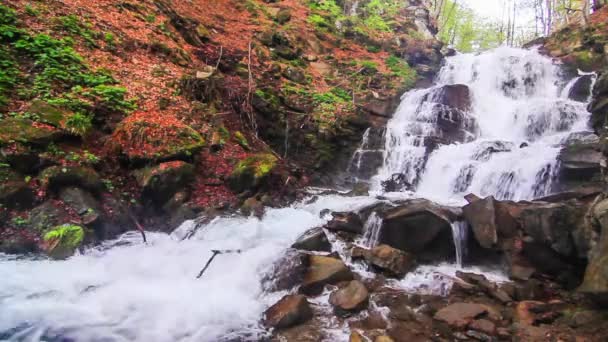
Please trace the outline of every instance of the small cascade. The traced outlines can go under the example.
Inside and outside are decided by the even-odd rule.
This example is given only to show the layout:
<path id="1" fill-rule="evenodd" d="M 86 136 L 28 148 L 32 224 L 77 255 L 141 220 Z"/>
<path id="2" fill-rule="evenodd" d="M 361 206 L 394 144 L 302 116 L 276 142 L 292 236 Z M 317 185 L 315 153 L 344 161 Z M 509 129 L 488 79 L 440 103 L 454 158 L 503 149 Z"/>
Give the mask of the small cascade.
<path id="1" fill-rule="evenodd" d="M 380 232 L 382 224 L 382 220 L 376 212 L 372 212 L 368 218 L 364 226 L 364 234 L 361 240 L 362 245 L 368 248 L 372 248 L 377 246 L 379 241 L 380 236 Z"/>
<path id="2" fill-rule="evenodd" d="M 456 258 L 456 263 L 459 267 L 463 267 L 463 261 L 467 251 L 467 247 L 466 243 L 467 239 L 468 224 L 464 221 L 456 221 L 451 224 L 453 238 L 454 242 Z"/>

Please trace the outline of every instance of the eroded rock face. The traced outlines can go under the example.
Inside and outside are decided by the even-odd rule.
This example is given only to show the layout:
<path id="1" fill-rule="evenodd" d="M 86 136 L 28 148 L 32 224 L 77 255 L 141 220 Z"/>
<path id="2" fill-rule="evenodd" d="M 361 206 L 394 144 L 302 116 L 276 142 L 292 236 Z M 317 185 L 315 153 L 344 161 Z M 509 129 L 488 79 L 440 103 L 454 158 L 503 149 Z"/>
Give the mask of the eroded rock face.
<path id="1" fill-rule="evenodd" d="M 311 319 L 313 315 L 313 313 L 305 296 L 301 295 L 287 295 L 278 302 L 265 311 L 263 322 L 266 327 L 278 329 L 285 329 L 305 322 Z"/>
<path id="2" fill-rule="evenodd" d="M 339 315 L 346 315 L 365 309 L 368 304 L 369 294 L 367 289 L 363 283 L 357 280 L 351 281 L 345 286 L 335 291 L 330 295 L 329 300 L 330 304 L 334 307 L 335 312 Z"/>
<path id="3" fill-rule="evenodd" d="M 349 281 L 353 279 L 353 274 L 342 260 L 324 256 L 314 255 L 309 255 L 309 265 L 299 292 L 309 295 L 321 294 L 324 286 L 328 284 L 335 284 L 344 281 Z"/>
<path id="4" fill-rule="evenodd" d="M 349 212 L 345 213 L 341 212 L 332 212 L 333 219 L 327 223 L 325 227 L 329 230 L 334 231 L 339 231 L 357 234 L 361 234 L 363 231 L 363 223 L 360 217 L 355 213 Z"/>

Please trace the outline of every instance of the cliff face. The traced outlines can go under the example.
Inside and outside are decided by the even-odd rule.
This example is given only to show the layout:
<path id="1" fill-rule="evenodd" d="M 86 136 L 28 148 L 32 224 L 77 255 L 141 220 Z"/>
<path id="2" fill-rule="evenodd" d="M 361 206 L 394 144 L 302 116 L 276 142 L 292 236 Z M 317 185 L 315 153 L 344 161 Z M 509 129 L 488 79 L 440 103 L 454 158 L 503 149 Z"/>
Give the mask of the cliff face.
<path id="1" fill-rule="evenodd" d="M 401 92 L 431 77 L 439 66 L 441 45 L 433 38 L 434 27 L 423 1 L 205 0 L 181 1 L 154 0 L 136 1 L 101 0 L 93 2 L 78 0 L 31 2 L 9 0 L 0 5 L 0 126 L 1 168 L 0 251 L 21 252 L 45 248 L 37 239 L 50 228 L 67 223 L 81 224 L 86 230 L 85 242 L 95 242 L 132 228 L 138 221 L 167 230 L 209 208 L 231 208 L 247 197 L 264 199 L 265 203 L 279 203 L 294 196 L 295 189 L 329 170 L 341 169 L 366 128 L 383 123 L 390 115 Z"/>

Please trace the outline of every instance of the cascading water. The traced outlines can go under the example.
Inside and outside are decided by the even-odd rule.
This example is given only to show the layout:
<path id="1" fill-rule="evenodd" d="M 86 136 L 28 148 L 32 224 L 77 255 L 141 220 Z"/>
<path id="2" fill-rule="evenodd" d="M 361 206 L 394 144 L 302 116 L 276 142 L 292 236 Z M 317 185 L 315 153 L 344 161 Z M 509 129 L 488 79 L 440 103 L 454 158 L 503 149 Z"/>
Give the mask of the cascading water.
<path id="1" fill-rule="evenodd" d="M 569 100 L 560 96 L 564 83 L 560 77 L 560 68 L 549 59 L 533 51 L 503 47 L 487 53 L 476 55 L 466 54 L 449 58 L 438 76 L 437 84 L 431 88 L 407 93 L 395 115 L 387 125 L 384 163 L 374 181 L 376 189 L 380 189 L 380 182 L 396 174 L 403 174 L 415 195 L 441 202 L 462 202 L 463 195 L 474 193 L 480 196 L 492 195 L 500 199 L 530 199 L 549 194 L 558 168 L 557 158 L 561 145 L 571 133 L 586 130 L 589 116 L 584 103 Z"/>
<path id="2" fill-rule="evenodd" d="M 286 292 L 266 293 L 262 281 L 265 274 L 300 234 L 327 221 L 327 215 L 320 217 L 322 210 L 351 211 L 379 202 L 374 196 L 350 198 L 329 194 L 310 204 L 297 203 L 288 208 L 268 209 L 263 219 L 239 217 L 218 218 L 206 224 L 189 239 L 183 239 L 192 229 L 194 222 L 187 222 L 171 235 L 148 233 L 149 244 L 142 244 L 139 235 L 131 233 L 63 261 L 0 255 L 0 340 L 21 341 L 257 341 L 263 332 L 259 320 L 263 311 Z M 560 143 L 572 132 L 585 129 L 588 116 L 583 104 L 559 97 L 560 81 L 557 66 L 535 52 L 502 48 L 482 55 L 460 55 L 449 59 L 434 88 L 412 91 L 405 95 L 399 110 L 387 127 L 383 167 L 374 179 L 376 186 L 395 173 L 402 173 L 417 197 L 427 197 L 440 202 L 460 201 L 461 195 L 469 192 L 513 199 L 528 198 L 548 193 L 557 166 L 556 158 Z M 434 269 L 448 276 L 457 269 L 450 265 L 424 265 L 395 284 L 406 289 L 425 288 L 436 293 L 446 293 L 445 284 L 437 280 Z M 466 110 L 454 111 L 444 105 L 444 94 L 433 91 L 450 84 L 467 84 L 473 99 Z M 379 216 L 370 216 L 364 243 L 370 247 L 377 243 L 380 224 Z M 196 276 L 213 250 L 240 250 L 240 253 L 219 255 L 200 280 Z M 462 223 L 456 222 L 453 227 L 457 256 L 460 262 L 465 249 Z M 336 322 L 327 322 L 327 329 L 337 329 L 339 337 L 331 341 L 348 340 L 348 327 L 330 326 Z M 328 304 L 325 298 L 317 300 L 319 305 Z"/>
<path id="3" fill-rule="evenodd" d="M 363 246 L 370 248 L 376 247 L 378 243 L 380 235 L 380 229 L 382 225 L 382 220 L 376 212 L 372 212 L 368 218 L 364 226 L 364 234 L 361 242 Z"/>

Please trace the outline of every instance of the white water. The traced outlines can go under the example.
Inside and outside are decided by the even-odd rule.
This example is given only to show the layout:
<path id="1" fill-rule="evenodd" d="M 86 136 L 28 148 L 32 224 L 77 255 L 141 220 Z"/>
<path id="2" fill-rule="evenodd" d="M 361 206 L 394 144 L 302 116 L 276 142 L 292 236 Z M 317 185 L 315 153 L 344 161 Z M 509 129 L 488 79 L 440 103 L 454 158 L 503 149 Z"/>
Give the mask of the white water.
<path id="1" fill-rule="evenodd" d="M 493 51 L 478 55 L 458 55 L 448 59 L 447 63 L 438 76 L 437 85 L 429 89 L 412 91 L 404 95 L 402 102 L 393 119 L 388 123 L 384 165 L 374 179 L 376 190 L 380 189 L 380 182 L 397 173 L 405 174 L 409 182 L 415 185 L 415 195 L 442 202 L 462 203 L 463 195 L 474 193 L 482 197 L 493 195 L 501 199 L 529 199 L 545 195 L 550 192 L 558 168 L 557 157 L 562 142 L 573 132 L 586 130 L 589 117 L 585 104 L 569 100 L 561 96 L 563 87 L 567 84 L 560 77 L 560 68 L 549 59 L 533 51 L 503 47 Z M 432 96 L 425 101 L 425 96 L 446 85 L 465 84 L 469 87 L 472 97 L 472 106 L 465 119 L 475 129 L 468 129 L 466 140 L 440 146 L 429 157 L 423 143 L 429 137 L 438 136 L 436 105 Z"/>
<path id="2" fill-rule="evenodd" d="M 373 197 L 320 196 L 319 200 L 309 205 L 298 204 L 282 209 L 269 209 L 263 219 L 237 217 L 216 219 L 200 228 L 191 240 L 179 240 L 192 229 L 193 222 L 187 222 L 171 236 L 148 233 L 150 244 L 142 244 L 139 235 L 132 233 L 64 261 L 21 259 L 0 255 L 0 340 L 23 341 L 61 341 L 68 339 L 83 341 L 223 341 L 234 338 L 257 341 L 262 331 L 258 323 L 263 311 L 284 293 L 264 293 L 261 280 L 289 245 L 306 230 L 324 224 L 328 218 L 319 216 L 321 210 L 350 211 L 377 202 Z M 478 128 L 470 134 L 468 143 L 446 145 L 435 151 L 425 164 L 424 138 L 435 133 L 434 118 L 430 116 L 429 103 L 420 103 L 429 90 L 417 90 L 406 94 L 398 112 L 388 125 L 385 163 L 375 180 L 379 181 L 396 172 L 405 173 L 411 184 L 416 184 L 416 195 L 443 202 L 460 201 L 463 194 L 473 192 L 483 195 L 492 194 L 502 198 L 528 198 L 549 192 L 560 142 L 571 132 L 584 129 L 588 115 L 582 105 L 558 97 L 563 83 L 558 77 L 558 68 L 534 52 L 502 48 L 495 52 L 478 56 L 462 55 L 451 58 L 439 77 L 439 84 L 467 83 L 473 92 L 473 108 L 470 114 Z M 457 265 L 424 265 L 392 285 L 413 291 L 425 287 L 429 293 L 444 294 Z M 506 97 L 497 86 L 512 76 L 520 81 L 526 77 L 536 78 L 535 86 L 514 87 Z M 195 277 L 210 256 L 212 249 L 240 249 L 243 253 L 218 256 L 201 279 Z M 465 250 L 462 225 L 454 224 L 454 236 L 459 261 Z M 379 223 L 370 217 L 365 241 L 370 247 L 376 243 Z M 332 341 L 348 340 L 348 329 L 342 326 L 331 326 L 337 332 Z M 496 148 L 496 140 L 507 152 L 484 154 L 487 143 Z M 530 130 L 531 123 L 546 123 L 538 130 Z M 509 63 L 511 54 L 520 59 L 518 63 Z M 327 306 L 325 296 L 314 300 Z M 526 140 L 530 147 L 518 148 Z M 495 280 L 505 279 L 498 275 L 493 275 Z M 463 182 L 469 172 L 470 182 Z M 561 117 L 556 108 L 563 108 Z M 571 122 L 562 128 L 563 121 Z"/>

